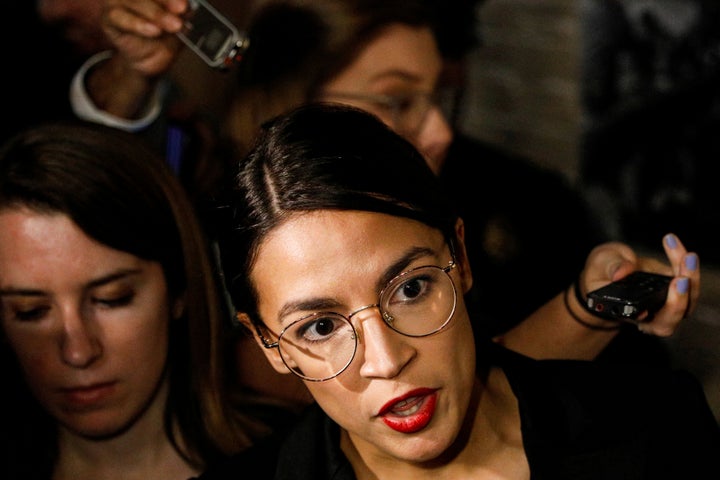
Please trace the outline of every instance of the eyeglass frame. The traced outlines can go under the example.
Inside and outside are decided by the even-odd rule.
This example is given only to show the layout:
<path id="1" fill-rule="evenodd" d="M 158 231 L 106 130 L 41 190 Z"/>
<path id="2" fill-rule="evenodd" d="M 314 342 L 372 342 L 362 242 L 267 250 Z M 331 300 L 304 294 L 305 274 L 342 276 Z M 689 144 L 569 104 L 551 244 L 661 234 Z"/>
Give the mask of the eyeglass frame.
<path id="1" fill-rule="evenodd" d="M 441 108 L 440 95 L 439 91 L 425 92 L 416 92 L 404 94 L 379 94 L 361 93 L 341 91 L 326 91 L 322 96 L 330 99 L 334 98 L 341 99 L 362 101 L 392 110 L 393 122 L 397 124 L 401 109 L 400 105 L 402 102 L 421 97 L 427 101 L 428 108 L 424 111 L 421 121 L 409 132 L 400 132 L 412 136 L 418 135 L 424 124 L 430 111 L 433 107 L 437 108 Z M 393 125 L 396 130 L 400 131 L 399 125 Z"/>
<path id="2" fill-rule="evenodd" d="M 453 307 L 445 322 L 439 327 L 428 333 L 420 335 L 412 335 L 401 332 L 392 326 L 388 318 L 389 314 L 380 307 L 380 302 L 363 306 L 353 311 L 347 316 L 331 311 L 321 311 L 308 314 L 286 326 L 277 336 L 277 341 L 272 342 L 263 335 L 260 327 L 256 321 L 252 322 L 256 332 L 266 349 L 276 348 L 280 351 L 279 344 L 282 335 L 290 328 L 297 323 L 305 320 L 310 317 L 321 314 L 329 314 L 336 315 L 346 320 L 352 329 L 355 337 L 355 347 L 349 360 L 338 372 L 326 378 L 318 379 L 302 376 L 289 366 L 281 353 L 280 357 L 283 363 L 293 374 L 304 380 L 314 382 L 322 382 L 335 378 L 345 371 L 353 361 L 357 351 L 358 344 L 357 339 L 359 335 L 351 320 L 352 316 L 362 311 L 377 307 L 384 324 L 393 331 L 410 338 L 421 338 L 436 334 L 444 329 L 450 322 L 456 312 L 458 294 L 456 285 L 449 273 L 458 266 L 451 245 L 451 259 L 445 267 L 434 265 L 421 265 L 402 272 L 390 279 L 377 295 L 379 300 L 387 288 L 398 279 L 420 269 L 431 267 L 439 269 L 447 276 L 451 283 L 453 290 Z"/>

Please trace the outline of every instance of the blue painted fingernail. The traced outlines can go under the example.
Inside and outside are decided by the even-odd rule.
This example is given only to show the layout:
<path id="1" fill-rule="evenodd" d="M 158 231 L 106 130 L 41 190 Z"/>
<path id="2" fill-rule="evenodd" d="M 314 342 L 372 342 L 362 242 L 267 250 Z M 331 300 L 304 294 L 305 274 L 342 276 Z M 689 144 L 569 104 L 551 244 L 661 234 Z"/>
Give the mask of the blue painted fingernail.
<path id="1" fill-rule="evenodd" d="M 678 246 L 677 238 L 673 234 L 669 234 L 665 236 L 666 244 L 667 244 L 669 248 L 674 249 Z"/>
<path id="2" fill-rule="evenodd" d="M 681 278 L 677 281 L 676 286 L 678 293 L 682 294 L 686 294 L 688 292 L 689 286 L 689 279 L 687 278 Z"/>
<path id="3" fill-rule="evenodd" d="M 691 271 L 695 271 L 697 269 L 698 265 L 698 259 L 697 255 L 693 254 L 691 254 L 685 257 L 685 267 Z"/>

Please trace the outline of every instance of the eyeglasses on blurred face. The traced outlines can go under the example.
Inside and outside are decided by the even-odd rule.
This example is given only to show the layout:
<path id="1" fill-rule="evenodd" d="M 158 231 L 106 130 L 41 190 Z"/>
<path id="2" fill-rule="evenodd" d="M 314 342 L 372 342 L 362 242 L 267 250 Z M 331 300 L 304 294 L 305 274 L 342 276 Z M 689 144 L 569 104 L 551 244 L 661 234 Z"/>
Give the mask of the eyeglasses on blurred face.
<path id="1" fill-rule="evenodd" d="M 397 132 L 407 138 L 417 138 L 432 108 L 439 108 L 445 118 L 448 122 L 452 117 L 453 101 L 451 97 L 455 93 L 442 89 L 434 92 L 413 92 L 401 94 L 368 94 L 356 92 L 324 92 L 323 99 L 356 102 L 367 105 L 367 110 L 385 120 Z"/>

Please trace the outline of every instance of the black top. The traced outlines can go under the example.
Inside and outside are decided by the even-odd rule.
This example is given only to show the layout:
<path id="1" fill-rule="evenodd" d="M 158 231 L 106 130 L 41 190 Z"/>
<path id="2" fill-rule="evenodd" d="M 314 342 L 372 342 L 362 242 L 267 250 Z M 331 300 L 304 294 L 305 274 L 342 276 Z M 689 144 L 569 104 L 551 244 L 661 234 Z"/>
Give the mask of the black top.
<path id="1" fill-rule="evenodd" d="M 503 368 L 519 401 L 523 440 L 533 480 L 623 479 L 627 480 L 695 478 L 720 478 L 720 431 L 697 380 L 687 373 L 651 368 L 641 364 L 623 366 L 609 363 L 557 360 L 536 361 L 493 345 L 488 345 L 494 363 Z M 351 466 L 339 448 L 340 428 L 316 406 L 311 406 L 286 439 L 273 439 L 234 458 L 228 463 L 211 468 L 199 478 L 203 480 L 240 478 L 318 480 L 349 480 L 355 478 Z"/>

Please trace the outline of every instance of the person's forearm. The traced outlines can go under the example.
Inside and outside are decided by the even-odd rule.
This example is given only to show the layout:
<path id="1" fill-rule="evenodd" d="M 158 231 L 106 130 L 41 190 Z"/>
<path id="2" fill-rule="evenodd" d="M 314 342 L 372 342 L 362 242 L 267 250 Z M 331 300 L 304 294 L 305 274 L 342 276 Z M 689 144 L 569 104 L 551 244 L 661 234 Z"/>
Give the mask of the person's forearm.
<path id="1" fill-rule="evenodd" d="M 590 360 L 595 358 L 610 342 L 619 333 L 614 324 L 593 316 L 584 310 L 570 288 L 557 295 L 530 315 L 522 322 L 509 331 L 495 338 L 496 341 L 515 351 L 537 359 L 579 359 Z M 589 328 L 574 318 L 566 307 L 565 301 L 573 313 L 589 325 L 594 325 L 601 328 L 613 328 L 600 330 Z"/>
<path id="2" fill-rule="evenodd" d="M 89 96 L 97 108 L 114 116 L 131 120 L 141 117 L 146 111 L 159 81 L 140 75 L 136 72 L 126 68 L 123 62 L 116 55 L 96 65 L 89 71 L 85 80 L 85 86 Z"/>

